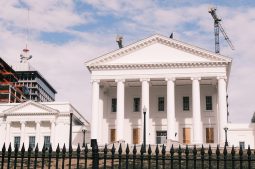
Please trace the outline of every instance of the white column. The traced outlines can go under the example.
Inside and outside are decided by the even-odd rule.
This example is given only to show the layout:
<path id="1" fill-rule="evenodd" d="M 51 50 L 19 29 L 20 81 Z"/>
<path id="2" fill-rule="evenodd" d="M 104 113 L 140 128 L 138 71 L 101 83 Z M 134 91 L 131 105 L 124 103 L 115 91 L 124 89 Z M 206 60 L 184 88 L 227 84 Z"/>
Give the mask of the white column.
<path id="1" fill-rule="evenodd" d="M 20 121 L 21 125 L 21 140 L 20 144 L 22 148 L 23 142 L 25 146 L 25 129 L 26 121 Z"/>
<path id="2" fill-rule="evenodd" d="M 126 80 L 120 79 L 114 81 L 118 82 L 117 83 L 117 124 L 116 128 L 117 132 L 117 138 L 118 142 L 120 140 L 124 140 L 124 102 L 125 92 L 125 88 L 124 81 Z"/>
<path id="3" fill-rule="evenodd" d="M 201 78 L 196 77 L 192 77 L 194 78 L 191 78 L 192 82 L 192 98 L 193 116 L 193 143 L 196 144 L 202 144 L 203 140 L 203 134 L 201 118 L 201 113 L 200 96 L 200 85 L 199 80 L 201 80 Z"/>
<path id="4" fill-rule="evenodd" d="M 175 111 L 175 78 L 167 78 L 165 79 L 167 82 L 167 138 L 172 140 L 176 140 L 175 135 L 176 130 L 175 127 L 176 124 Z"/>
<path id="5" fill-rule="evenodd" d="M 151 79 L 140 79 L 140 80 L 142 83 L 142 97 L 141 114 L 142 119 L 141 123 L 141 125 L 142 123 L 141 128 L 142 126 L 140 135 L 141 137 L 141 143 L 143 140 L 143 136 L 144 120 L 143 109 L 145 106 L 146 110 L 146 144 L 150 144 L 151 139 L 149 138 L 150 134 L 150 120 L 149 116 L 150 118 L 149 101 L 149 80 Z"/>
<path id="6" fill-rule="evenodd" d="M 92 83 L 92 111 L 91 128 L 91 139 L 98 139 L 99 128 L 98 127 L 98 122 L 99 106 L 99 82 L 101 81 L 97 80 L 93 80 Z"/>
<path id="7" fill-rule="evenodd" d="M 37 143 L 39 147 L 41 147 L 40 142 L 40 125 L 41 121 L 35 121 L 36 125 L 36 143 Z"/>
<path id="8" fill-rule="evenodd" d="M 11 122 L 7 121 L 6 122 L 6 134 L 5 141 L 7 148 L 9 146 L 10 140 L 10 128 Z"/>
<path id="9" fill-rule="evenodd" d="M 51 122 L 51 136 L 50 136 L 52 148 L 55 149 L 55 122 L 53 119 Z"/>
<path id="10" fill-rule="evenodd" d="M 219 112 L 219 134 L 220 138 L 219 143 L 224 143 L 225 139 L 224 127 L 226 127 L 227 123 L 227 111 L 226 94 L 226 77 L 217 77 L 218 81 L 218 106 Z"/>

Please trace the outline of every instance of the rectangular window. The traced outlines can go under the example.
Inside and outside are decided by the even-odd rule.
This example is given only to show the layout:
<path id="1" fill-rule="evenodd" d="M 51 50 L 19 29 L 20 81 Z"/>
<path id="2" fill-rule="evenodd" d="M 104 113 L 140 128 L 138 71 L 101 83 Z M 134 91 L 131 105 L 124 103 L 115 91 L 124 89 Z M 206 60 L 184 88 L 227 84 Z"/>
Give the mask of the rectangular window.
<path id="1" fill-rule="evenodd" d="M 239 143 L 239 147 L 243 149 L 245 149 L 245 143 L 246 142 L 242 141 L 240 142 Z"/>
<path id="2" fill-rule="evenodd" d="M 45 148 L 49 148 L 51 143 L 50 142 L 50 136 L 44 136 L 44 144 Z"/>
<path id="3" fill-rule="evenodd" d="M 188 96 L 184 96 L 183 99 L 183 111 L 189 111 L 189 97 Z"/>
<path id="4" fill-rule="evenodd" d="M 183 128 L 183 143 L 186 144 L 190 144 L 191 140 L 190 128 Z"/>
<path id="5" fill-rule="evenodd" d="M 140 128 L 133 128 L 133 144 L 139 144 L 140 136 Z"/>
<path id="6" fill-rule="evenodd" d="M 214 129 L 212 128 L 206 128 L 206 143 L 214 143 Z"/>
<path id="7" fill-rule="evenodd" d="M 35 147 L 35 136 L 29 136 L 29 148 L 30 148 L 34 149 Z"/>
<path id="8" fill-rule="evenodd" d="M 133 103 L 133 112 L 140 112 L 140 98 L 134 98 Z"/>
<path id="9" fill-rule="evenodd" d="M 212 110 L 212 96 L 206 96 L 206 110 Z"/>
<path id="10" fill-rule="evenodd" d="M 167 131 L 156 131 L 156 144 L 166 144 L 167 136 Z"/>
<path id="11" fill-rule="evenodd" d="M 158 111 L 164 111 L 164 97 L 158 97 Z"/>
<path id="12" fill-rule="evenodd" d="M 117 98 L 112 98 L 112 103 L 111 110 L 112 112 L 116 112 L 117 110 Z"/>
<path id="13" fill-rule="evenodd" d="M 20 146 L 20 136 L 15 136 L 14 139 L 14 147 L 15 147 L 19 148 Z"/>
<path id="14" fill-rule="evenodd" d="M 116 140 L 116 129 L 110 129 L 110 142 L 115 142 Z"/>

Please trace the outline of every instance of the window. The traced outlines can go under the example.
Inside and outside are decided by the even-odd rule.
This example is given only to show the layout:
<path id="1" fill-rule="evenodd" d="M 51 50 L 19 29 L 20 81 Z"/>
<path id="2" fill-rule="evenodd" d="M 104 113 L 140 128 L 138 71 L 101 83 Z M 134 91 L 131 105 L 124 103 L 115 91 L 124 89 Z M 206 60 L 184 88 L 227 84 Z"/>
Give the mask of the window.
<path id="1" fill-rule="evenodd" d="M 133 128 L 133 144 L 139 144 L 140 136 L 140 128 Z"/>
<path id="2" fill-rule="evenodd" d="M 139 112 L 140 110 L 140 98 L 134 98 L 133 103 L 133 112 Z"/>
<path id="3" fill-rule="evenodd" d="M 20 146 L 20 136 L 15 136 L 14 139 L 14 147 L 15 147 L 19 148 Z"/>
<path id="4" fill-rule="evenodd" d="M 110 142 L 115 142 L 116 140 L 116 129 L 111 129 L 110 132 Z"/>
<path id="5" fill-rule="evenodd" d="M 112 98 L 112 105 L 111 110 L 112 112 L 116 112 L 117 110 L 117 99 L 116 98 Z"/>
<path id="6" fill-rule="evenodd" d="M 166 144 L 167 136 L 167 131 L 156 131 L 156 144 Z"/>
<path id="7" fill-rule="evenodd" d="M 239 143 L 239 147 L 243 149 L 245 149 L 245 142 L 244 141 L 240 141 Z"/>
<path id="8" fill-rule="evenodd" d="M 183 143 L 186 144 L 190 144 L 191 141 L 190 128 L 183 128 Z"/>
<path id="9" fill-rule="evenodd" d="M 50 142 L 50 136 L 44 136 L 44 144 L 45 148 L 49 148 L 51 143 Z"/>
<path id="10" fill-rule="evenodd" d="M 29 136 L 29 148 L 30 148 L 34 149 L 35 147 L 35 136 Z"/>
<path id="11" fill-rule="evenodd" d="M 164 111 L 164 97 L 158 97 L 158 111 Z"/>
<path id="12" fill-rule="evenodd" d="M 183 99 L 183 111 L 189 111 L 189 97 L 188 96 L 184 96 Z"/>
<path id="13" fill-rule="evenodd" d="M 212 96 L 206 96 L 206 110 L 212 110 Z"/>
<path id="14" fill-rule="evenodd" d="M 214 129 L 212 128 L 206 128 L 206 143 L 214 143 Z"/>

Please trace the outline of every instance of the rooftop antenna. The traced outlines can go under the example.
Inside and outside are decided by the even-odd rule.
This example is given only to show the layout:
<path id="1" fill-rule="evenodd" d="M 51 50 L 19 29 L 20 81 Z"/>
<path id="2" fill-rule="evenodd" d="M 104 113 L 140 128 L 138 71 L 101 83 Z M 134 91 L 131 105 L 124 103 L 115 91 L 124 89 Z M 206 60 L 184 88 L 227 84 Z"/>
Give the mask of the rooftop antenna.
<path id="1" fill-rule="evenodd" d="M 169 37 L 169 38 L 173 39 L 173 32 L 172 32 Z"/>
<path id="2" fill-rule="evenodd" d="M 233 45 L 223 28 L 221 24 L 220 23 L 221 19 L 217 16 L 216 11 L 217 10 L 216 7 L 210 7 L 208 11 L 212 16 L 214 20 L 214 26 L 215 42 L 215 53 L 220 53 L 219 36 L 219 30 L 220 30 L 228 44 L 232 50 L 234 50 L 234 46 Z"/>
<path id="3" fill-rule="evenodd" d="M 23 48 L 23 52 L 24 53 L 20 54 L 20 61 L 21 63 L 25 63 L 32 58 L 32 55 L 29 55 L 29 50 L 27 46 L 28 46 L 29 36 L 29 25 L 30 27 L 29 22 L 29 8 L 27 8 L 27 30 L 26 34 L 27 32 L 26 41 L 26 46 L 24 50 Z"/>
<path id="4" fill-rule="evenodd" d="M 118 42 L 119 49 L 123 48 L 123 44 L 122 43 L 123 37 L 119 35 L 117 35 L 116 40 L 117 44 Z"/>

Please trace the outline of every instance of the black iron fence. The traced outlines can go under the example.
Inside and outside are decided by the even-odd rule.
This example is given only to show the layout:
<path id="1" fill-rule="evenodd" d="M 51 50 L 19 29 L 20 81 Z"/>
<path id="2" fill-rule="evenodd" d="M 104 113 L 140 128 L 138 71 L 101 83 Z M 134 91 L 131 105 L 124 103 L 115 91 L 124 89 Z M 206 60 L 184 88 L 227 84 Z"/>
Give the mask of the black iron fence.
<path id="1" fill-rule="evenodd" d="M 13 149 L 11 145 L 8 147 L 3 146 L 1 154 L 1 169 L 35 169 L 39 168 L 44 169 L 60 169 L 58 168 L 67 169 L 84 169 L 91 168 L 95 169 L 99 168 L 108 169 L 123 169 L 142 169 L 146 168 L 151 169 L 219 169 L 250 169 L 255 168 L 255 152 L 249 148 L 245 150 L 237 148 L 239 149 L 225 147 L 221 150 L 218 145 L 215 149 L 210 147 L 207 148 L 194 146 L 181 148 L 181 145 L 177 148 L 172 147 L 167 150 L 165 146 L 156 146 L 154 147 L 149 145 L 146 150 L 135 145 L 131 148 L 126 144 L 124 149 L 120 143 L 117 148 L 113 145 L 110 149 L 106 146 L 103 148 L 99 148 L 95 146 L 90 150 L 87 145 L 83 148 L 79 147 L 75 150 L 71 149 L 67 150 L 65 145 L 60 149 L 59 145 L 54 152 L 51 147 L 47 148 L 43 147 L 42 151 L 39 151 L 38 144 L 34 150 L 30 148 L 25 150 L 24 144 L 19 152 L 18 146 Z"/>

